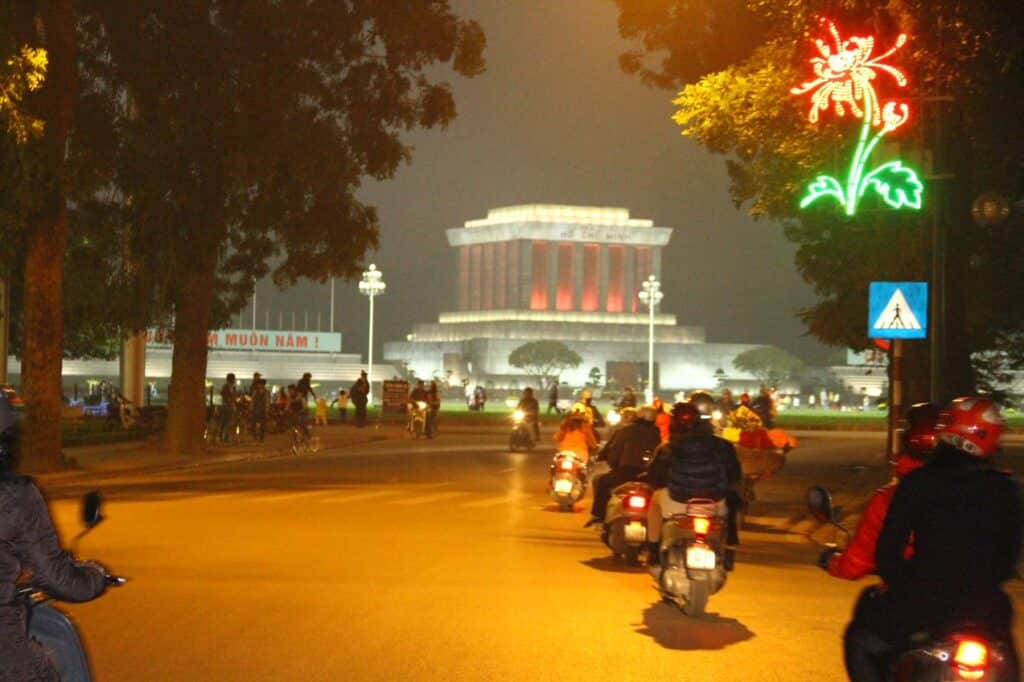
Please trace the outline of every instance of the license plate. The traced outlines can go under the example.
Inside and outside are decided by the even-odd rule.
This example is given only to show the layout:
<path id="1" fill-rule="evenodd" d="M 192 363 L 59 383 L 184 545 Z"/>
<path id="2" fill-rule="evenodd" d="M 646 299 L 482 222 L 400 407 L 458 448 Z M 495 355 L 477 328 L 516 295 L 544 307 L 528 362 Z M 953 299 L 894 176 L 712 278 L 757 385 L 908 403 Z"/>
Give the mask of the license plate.
<path id="1" fill-rule="evenodd" d="M 646 524 L 636 521 L 634 521 L 627 524 L 624 535 L 627 542 L 636 543 L 644 542 L 646 539 Z"/>
<path id="2" fill-rule="evenodd" d="M 567 494 L 572 492 L 573 488 L 573 481 L 566 479 L 557 479 L 554 485 L 554 489 L 556 493 L 563 493 Z"/>
<path id="3" fill-rule="evenodd" d="M 688 568 L 710 570 L 716 568 L 716 556 L 714 551 L 705 546 L 699 545 L 693 545 L 687 548 L 686 555 L 686 564 Z"/>

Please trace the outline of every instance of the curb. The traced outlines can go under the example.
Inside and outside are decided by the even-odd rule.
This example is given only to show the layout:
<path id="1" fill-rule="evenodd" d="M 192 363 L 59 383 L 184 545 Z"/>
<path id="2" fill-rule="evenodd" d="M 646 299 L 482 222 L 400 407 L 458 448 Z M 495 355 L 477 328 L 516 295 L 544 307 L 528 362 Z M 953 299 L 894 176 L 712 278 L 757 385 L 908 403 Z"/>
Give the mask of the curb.
<path id="1" fill-rule="evenodd" d="M 45 474 L 39 477 L 62 482 L 71 482 L 78 479 L 102 477 L 106 478 L 144 474 L 155 474 L 246 462 L 251 462 L 289 457 L 295 457 L 288 447 L 282 448 L 268 448 L 257 450 L 244 450 L 218 455 L 181 459 L 167 463 L 113 468 L 88 468 L 78 467 L 59 472 Z M 338 449 L 395 439 L 389 435 L 377 434 L 360 439 L 333 444 L 322 443 L 321 450 L 330 449 Z"/>

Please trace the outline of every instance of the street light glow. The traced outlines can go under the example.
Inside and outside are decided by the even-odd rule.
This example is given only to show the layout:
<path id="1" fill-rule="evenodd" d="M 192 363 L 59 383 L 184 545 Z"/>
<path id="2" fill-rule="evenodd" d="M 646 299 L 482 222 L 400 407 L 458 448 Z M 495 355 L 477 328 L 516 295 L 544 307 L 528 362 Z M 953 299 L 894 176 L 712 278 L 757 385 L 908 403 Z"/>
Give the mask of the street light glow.
<path id="1" fill-rule="evenodd" d="M 370 264 L 369 269 L 362 273 L 362 280 L 358 285 L 360 293 L 369 297 L 369 326 L 368 375 L 369 390 L 367 396 L 368 402 L 372 403 L 373 361 L 374 302 L 375 297 L 382 294 L 386 288 L 386 284 L 382 279 L 382 273 L 377 269 L 375 264 Z"/>
<path id="2" fill-rule="evenodd" d="M 654 342 L 654 310 L 664 297 L 660 289 L 660 283 L 652 273 L 642 284 L 642 289 L 638 294 L 639 300 L 649 308 L 649 361 L 646 399 L 648 403 L 653 402 L 654 394 L 653 390 Z"/>

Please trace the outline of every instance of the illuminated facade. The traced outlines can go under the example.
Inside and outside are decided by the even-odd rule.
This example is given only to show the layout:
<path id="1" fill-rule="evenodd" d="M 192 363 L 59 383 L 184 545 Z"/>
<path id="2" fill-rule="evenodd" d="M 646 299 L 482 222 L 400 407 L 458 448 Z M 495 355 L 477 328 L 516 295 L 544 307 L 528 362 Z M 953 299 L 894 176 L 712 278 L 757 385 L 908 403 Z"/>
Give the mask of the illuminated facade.
<path id="1" fill-rule="evenodd" d="M 405 342 L 384 343 L 384 360 L 405 363 L 420 377 L 443 376 L 502 386 L 526 385 L 523 371 L 508 365 L 508 355 L 521 344 L 539 340 L 560 340 L 582 356 L 582 365 L 562 375 L 562 380 L 582 385 L 593 367 L 620 383 L 639 384 L 647 375 L 648 314 L 638 297 L 643 281 L 650 275 L 661 276 L 662 248 L 671 240 L 672 228 L 654 226 L 653 221 L 631 218 L 628 209 L 554 205 L 525 205 L 491 209 L 487 217 L 447 230 L 448 243 L 456 250 L 457 270 L 454 311 L 441 313 L 436 323 L 417 324 Z M 731 359 L 751 346 L 705 343 L 703 328 L 678 326 L 674 315 L 655 314 L 656 382 L 670 388 L 713 385 L 716 368 L 735 375 Z"/>

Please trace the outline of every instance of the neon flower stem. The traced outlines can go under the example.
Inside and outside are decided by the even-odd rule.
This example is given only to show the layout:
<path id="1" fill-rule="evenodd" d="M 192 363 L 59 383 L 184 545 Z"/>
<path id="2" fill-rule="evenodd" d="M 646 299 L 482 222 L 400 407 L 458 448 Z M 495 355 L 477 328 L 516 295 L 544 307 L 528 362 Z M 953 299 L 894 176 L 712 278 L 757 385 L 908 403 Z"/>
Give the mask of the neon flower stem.
<path id="1" fill-rule="evenodd" d="M 865 165 L 870 154 L 880 137 L 881 133 L 868 145 L 868 134 L 871 128 L 874 103 L 871 90 L 867 88 L 864 92 L 864 102 L 863 121 L 857 146 L 849 173 L 846 192 L 847 197 L 845 208 L 847 215 L 851 216 L 855 214 L 859 196 L 859 188 Z"/>

